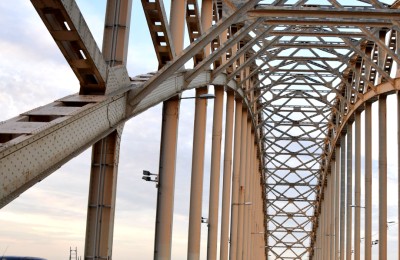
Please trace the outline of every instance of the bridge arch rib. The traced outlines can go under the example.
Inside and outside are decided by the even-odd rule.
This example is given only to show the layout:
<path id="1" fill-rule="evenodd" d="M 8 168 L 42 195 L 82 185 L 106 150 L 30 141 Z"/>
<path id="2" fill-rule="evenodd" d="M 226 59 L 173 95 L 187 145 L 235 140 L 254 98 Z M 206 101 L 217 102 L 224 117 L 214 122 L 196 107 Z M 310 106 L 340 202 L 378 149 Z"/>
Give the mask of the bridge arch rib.
<path id="1" fill-rule="evenodd" d="M 99 52 L 87 26 L 74 1 L 32 1 L 80 82 L 81 86 L 80 94 L 71 95 L 3 122 L 0 126 L 0 174 L 1 180 L 0 207 L 4 206 L 24 191 L 53 172 L 70 159 L 108 135 L 128 120 L 152 107 L 191 89 L 198 89 L 209 85 L 222 86 L 227 90 L 234 91 L 237 98 L 243 101 L 244 108 L 241 127 L 242 135 L 236 141 L 247 147 L 239 157 L 248 164 L 239 168 L 245 179 L 247 172 L 257 172 L 262 179 L 262 204 L 265 246 L 263 258 L 269 256 L 279 259 L 332 259 L 350 257 L 354 245 L 356 257 L 360 257 L 360 248 L 355 246 L 360 239 L 360 159 L 361 113 L 370 114 L 370 104 L 379 99 L 380 208 L 379 217 L 379 253 L 381 259 L 387 259 L 387 193 L 381 191 L 387 187 L 386 96 L 398 92 L 400 85 L 398 77 L 400 43 L 398 39 L 400 18 L 397 1 L 389 4 L 379 1 L 352 1 L 329 0 L 324 4 L 316 4 L 311 1 L 233 1 L 212 1 L 212 14 L 206 24 L 215 23 L 207 30 L 202 29 L 197 1 L 185 1 L 191 44 L 180 53 L 168 23 L 162 0 L 142 1 L 149 28 L 156 26 L 157 30 L 150 30 L 160 67 L 157 72 L 130 78 L 124 65 L 110 67 Z M 249 259 L 251 231 L 241 242 L 240 232 L 245 232 L 248 224 L 239 219 L 244 227 L 238 234 L 238 254 L 244 259 Z M 366 202 L 364 217 L 371 221 L 371 191 L 366 185 L 364 193 Z M 367 224 L 364 254 L 368 259 L 371 240 L 371 224 Z M 192 69 L 182 69 L 192 59 Z M 366 115 L 365 130 L 372 124 Z M 365 156 L 369 155 L 371 147 L 367 145 Z M 354 221 L 352 215 L 352 206 L 356 207 Z M 371 169 L 367 167 L 364 175 L 371 174 Z M 352 163 L 353 157 L 356 165 L 353 174 Z M 254 152 L 250 144 L 255 143 L 257 148 Z M 353 204 L 353 187 L 356 198 Z M 352 151 L 353 138 L 356 145 Z M 210 1 L 203 1 L 204 7 Z"/>

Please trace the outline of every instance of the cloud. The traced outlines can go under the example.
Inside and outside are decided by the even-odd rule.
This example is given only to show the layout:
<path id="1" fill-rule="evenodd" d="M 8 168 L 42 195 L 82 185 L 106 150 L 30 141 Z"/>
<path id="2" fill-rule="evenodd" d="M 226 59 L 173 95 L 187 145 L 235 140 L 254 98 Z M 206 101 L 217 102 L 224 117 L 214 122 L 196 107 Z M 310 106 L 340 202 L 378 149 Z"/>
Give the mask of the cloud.
<path id="1" fill-rule="evenodd" d="M 7 254 L 40 256 L 49 259 L 61 259 L 68 256 L 70 246 L 78 248 L 78 255 L 83 255 L 84 245 L 91 151 L 90 149 L 66 164 L 57 171 L 31 188 L 0 211 L 0 223 L 1 229 L 0 250 L 7 248 Z M 79 84 L 75 76 L 29 1 L 19 0 L 12 4 L 0 3 L 0 22 L 8 26 L 0 32 L 0 112 L 0 120 L 5 120 L 24 112 L 78 91 Z M 154 183 L 146 183 L 141 178 L 142 170 L 147 169 L 158 173 L 159 150 L 161 130 L 161 104 L 134 118 L 126 123 L 123 131 L 119 169 L 113 255 L 115 259 L 130 260 L 134 256 L 139 259 L 150 259 L 153 253 L 156 197 L 157 193 Z M 174 259 L 186 259 L 188 202 L 190 177 L 191 145 L 192 140 L 185 137 L 191 136 L 193 120 L 193 101 L 188 101 L 182 107 L 183 114 L 187 114 L 180 122 L 180 143 L 186 144 L 179 147 L 176 201 L 176 220 L 174 224 L 174 238 L 177 242 L 173 250 Z M 132 23 L 131 44 L 129 55 L 129 73 L 133 75 L 157 70 L 157 62 L 149 35 L 138 38 L 137 29 L 148 30 L 141 20 Z M 104 8 L 105 0 L 98 3 L 77 1 L 95 38 L 101 44 Z M 144 17 L 140 6 L 136 6 L 135 12 L 132 17 Z"/>

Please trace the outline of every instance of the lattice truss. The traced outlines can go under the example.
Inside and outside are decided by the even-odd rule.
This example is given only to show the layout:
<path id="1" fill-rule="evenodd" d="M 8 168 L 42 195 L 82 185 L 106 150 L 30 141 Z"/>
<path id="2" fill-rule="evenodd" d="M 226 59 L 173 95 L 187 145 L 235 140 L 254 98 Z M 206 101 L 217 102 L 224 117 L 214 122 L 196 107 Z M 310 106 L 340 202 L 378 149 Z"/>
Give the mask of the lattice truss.
<path id="1" fill-rule="evenodd" d="M 236 78 L 249 95 L 254 94 L 254 102 L 263 144 L 263 151 L 266 188 L 266 207 L 268 243 L 268 254 L 279 259 L 300 259 L 311 258 L 314 252 L 313 247 L 323 193 L 326 175 L 329 170 L 327 156 L 332 154 L 330 140 L 336 135 L 342 119 L 363 94 L 383 82 L 393 82 L 399 60 L 398 51 L 399 43 L 396 39 L 399 29 L 397 3 L 385 3 L 377 1 L 262 1 L 253 9 L 247 12 L 248 20 L 243 23 L 243 27 L 232 36 L 240 39 L 239 33 L 247 28 L 251 30 L 245 37 L 241 38 L 239 52 L 245 52 L 245 59 L 228 71 L 228 78 Z M 250 71 L 241 75 L 245 66 L 250 66 Z M 232 64 L 235 59 L 234 55 L 227 64 Z M 244 82 L 251 80 L 250 86 Z"/>
<path id="2" fill-rule="evenodd" d="M 396 1 L 356 0 L 223 0 L 214 1 L 213 27 L 206 31 L 201 28 L 199 7 L 196 0 L 188 0 L 186 20 L 191 44 L 179 56 L 175 53 L 162 0 L 142 0 L 143 6 L 160 67 L 159 72 L 129 78 L 124 67 L 108 68 L 90 35 L 86 23 L 79 23 L 81 14 L 74 4 L 69 10 L 63 1 L 32 1 L 81 83 L 81 96 L 73 95 L 4 122 L 0 125 L 1 162 L 7 162 L 15 158 L 23 157 L 25 151 L 17 147 L 24 147 L 27 151 L 43 144 L 51 146 L 54 136 L 64 136 L 64 132 L 75 131 L 81 135 L 69 142 L 70 151 L 54 145 L 54 149 L 60 149 L 58 157 L 44 156 L 29 164 L 30 179 L 21 178 L 17 175 L 2 177 L 4 187 L 1 191 L 0 206 L 3 206 L 73 156 L 77 152 L 96 142 L 95 136 L 103 136 L 126 120 L 200 82 L 224 84 L 237 90 L 250 106 L 257 132 L 265 180 L 265 201 L 267 253 L 278 259 L 312 259 L 321 205 L 335 139 L 340 133 L 341 125 L 356 102 L 363 99 L 363 95 L 380 84 L 394 84 L 399 62 L 400 3 Z M 48 111 L 60 106 L 60 102 L 67 107 L 53 120 Z M 180 70 L 191 58 L 194 64 L 192 69 Z M 9 163 L 12 172 L 24 172 L 24 168 L 13 170 L 19 163 Z M 84 131 L 75 129 L 79 123 L 88 127 Z M 213 51 L 205 56 L 204 48 L 209 45 Z M 15 126 L 23 124 L 24 132 L 17 131 Z M 48 6 L 61 11 L 49 13 Z M 33 122 L 38 115 L 46 120 Z M 228 31 L 227 39 L 221 36 Z"/>

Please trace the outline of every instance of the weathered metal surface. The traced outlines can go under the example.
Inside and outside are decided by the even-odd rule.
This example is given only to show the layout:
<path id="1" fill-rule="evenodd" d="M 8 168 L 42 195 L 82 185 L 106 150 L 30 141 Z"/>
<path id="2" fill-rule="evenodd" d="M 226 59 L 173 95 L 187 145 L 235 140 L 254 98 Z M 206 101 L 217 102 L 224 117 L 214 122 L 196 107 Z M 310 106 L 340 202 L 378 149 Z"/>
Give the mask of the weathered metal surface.
<path id="1" fill-rule="evenodd" d="M 339 225 L 343 236 L 344 208 L 339 209 L 337 197 L 334 201 L 327 198 L 326 192 L 339 196 L 340 171 L 339 150 L 344 155 L 344 142 L 343 138 L 356 113 L 363 113 L 365 105 L 376 101 L 379 95 L 385 95 L 400 90 L 397 69 L 400 63 L 398 32 L 400 16 L 398 0 L 391 7 L 377 0 L 359 1 L 346 5 L 341 1 L 327 1 L 325 5 L 309 4 L 305 1 L 257 1 L 231 0 L 215 1 L 212 18 L 215 24 L 210 30 L 203 31 L 200 24 L 202 18 L 195 0 L 186 1 L 186 19 L 191 45 L 177 56 L 171 43 L 169 28 L 162 1 L 142 1 L 158 59 L 163 68 L 154 73 L 130 78 L 124 66 L 108 69 L 74 1 L 41 1 L 31 0 L 81 83 L 81 94 L 107 94 L 103 95 L 73 95 L 28 112 L 0 124 L 0 207 L 90 145 L 115 130 L 119 124 L 155 105 L 185 90 L 215 84 L 232 89 L 240 96 L 253 124 L 263 185 L 263 205 L 266 247 L 265 254 L 284 259 L 324 258 L 328 255 L 336 256 L 340 242 L 343 258 L 343 242 L 338 239 Z M 180 70 L 193 57 L 195 61 L 193 70 Z M 233 218 L 241 232 L 248 232 L 248 228 Z M 228 31 L 230 37 L 224 42 L 215 40 Z M 205 58 L 203 50 L 210 45 L 213 52 Z M 320 250 L 329 244 L 334 245 L 329 252 Z M 384 236 L 384 221 L 380 220 L 381 232 Z M 241 163 L 252 160 L 244 155 Z M 251 234 L 245 234 L 244 241 L 249 241 Z M 366 217 L 370 218 L 370 205 L 368 205 Z M 237 236 L 231 239 L 235 248 Z M 352 196 L 342 192 L 342 198 Z M 366 234 L 366 241 L 370 242 L 370 234 Z M 332 237 L 327 241 L 326 232 Z M 249 249 L 245 243 L 243 252 Z M 342 217 L 338 219 L 340 209 Z"/>

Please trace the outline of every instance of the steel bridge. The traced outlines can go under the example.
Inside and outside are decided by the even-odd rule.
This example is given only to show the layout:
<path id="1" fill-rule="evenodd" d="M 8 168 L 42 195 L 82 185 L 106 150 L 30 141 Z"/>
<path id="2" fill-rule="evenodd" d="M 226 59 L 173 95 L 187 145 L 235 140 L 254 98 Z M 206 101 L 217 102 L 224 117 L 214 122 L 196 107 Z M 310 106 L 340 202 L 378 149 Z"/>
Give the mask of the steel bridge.
<path id="1" fill-rule="evenodd" d="M 181 94 L 186 90 L 195 89 L 195 104 L 187 259 L 199 259 L 200 255 L 206 114 L 209 90 L 213 87 L 212 141 L 207 250 L 207 259 L 361 259 L 371 259 L 372 231 L 372 175 L 378 174 L 379 225 L 379 260 L 391 259 L 387 232 L 388 196 L 397 201 L 400 195 L 388 192 L 388 151 L 398 150 L 398 143 L 388 149 L 387 97 L 394 94 L 400 102 L 400 54 L 400 13 L 398 1 L 385 2 L 376 0 L 247 0 L 172 0 L 170 18 L 162 0 L 141 0 L 159 66 L 158 71 L 136 76 L 129 75 L 126 67 L 129 35 L 132 0 L 108 0 L 102 50 L 97 45 L 83 16 L 74 0 L 30 0 L 79 81 L 79 92 L 26 112 L 0 124 L 0 207 L 3 207 L 81 152 L 92 146 L 92 154 L 85 249 L 85 259 L 112 259 L 112 248 L 119 152 L 124 123 L 157 104 L 163 105 L 154 250 L 154 259 L 171 259 L 176 152 L 178 145 L 178 125 Z M 372 172 L 372 149 L 378 150 L 379 160 L 377 173 Z M 400 110 L 395 105 L 397 114 L 396 123 L 400 134 Z M 374 135 L 378 145 L 372 148 Z M 377 117 L 371 117 L 377 107 Z M 185 37 L 190 44 L 184 47 Z"/>

